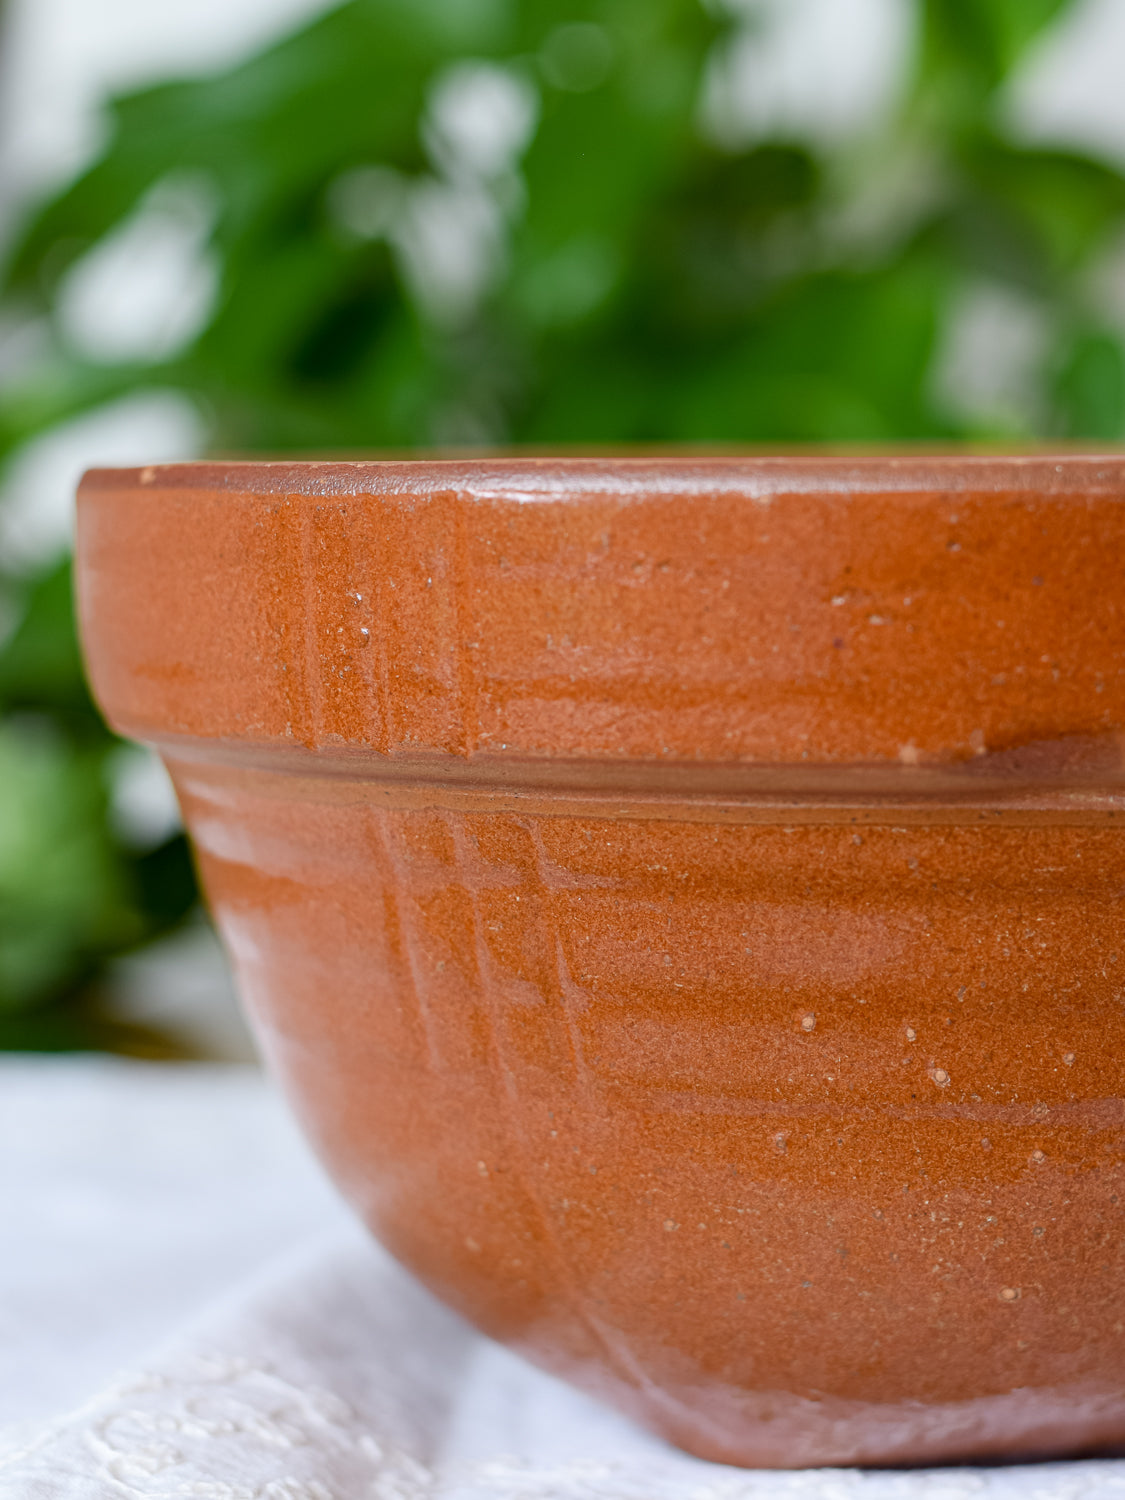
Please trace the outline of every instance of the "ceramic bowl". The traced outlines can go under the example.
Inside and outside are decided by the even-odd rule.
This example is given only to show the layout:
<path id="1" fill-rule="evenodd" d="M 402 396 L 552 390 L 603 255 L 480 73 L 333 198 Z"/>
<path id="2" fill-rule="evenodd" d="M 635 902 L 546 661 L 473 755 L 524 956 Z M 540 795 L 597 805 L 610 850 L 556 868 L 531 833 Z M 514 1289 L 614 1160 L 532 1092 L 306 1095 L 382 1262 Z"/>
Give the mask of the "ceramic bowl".
<path id="1" fill-rule="evenodd" d="M 1125 773 L 1125 460 L 1075 456 L 192 464 L 90 473 L 82 485 L 78 557 L 81 618 L 95 692 L 119 731 L 158 746 L 175 779 L 207 892 L 263 1047 L 330 1171 L 381 1240 L 436 1293 L 481 1328 L 700 1455 L 746 1465 L 876 1464 L 1086 1451 L 1125 1439 Z"/>

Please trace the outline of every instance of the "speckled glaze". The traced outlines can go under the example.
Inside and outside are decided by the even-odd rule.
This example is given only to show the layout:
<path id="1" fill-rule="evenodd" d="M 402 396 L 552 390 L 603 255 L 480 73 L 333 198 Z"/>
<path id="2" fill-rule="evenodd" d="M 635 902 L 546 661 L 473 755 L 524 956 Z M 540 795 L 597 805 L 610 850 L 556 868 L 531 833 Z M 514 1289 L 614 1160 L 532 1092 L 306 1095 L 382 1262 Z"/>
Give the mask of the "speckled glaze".
<path id="1" fill-rule="evenodd" d="M 701 1455 L 746 1465 L 874 1464 L 1082 1451 L 1125 1441 L 1125 768 L 1125 460 L 1076 458 L 673 459 L 183 465 L 87 475 L 80 501 L 79 600 L 95 692 L 120 731 L 158 745 L 176 779 L 208 892 L 263 1044 L 330 1170 L 380 1238 L 438 1294 L 487 1331 Z"/>

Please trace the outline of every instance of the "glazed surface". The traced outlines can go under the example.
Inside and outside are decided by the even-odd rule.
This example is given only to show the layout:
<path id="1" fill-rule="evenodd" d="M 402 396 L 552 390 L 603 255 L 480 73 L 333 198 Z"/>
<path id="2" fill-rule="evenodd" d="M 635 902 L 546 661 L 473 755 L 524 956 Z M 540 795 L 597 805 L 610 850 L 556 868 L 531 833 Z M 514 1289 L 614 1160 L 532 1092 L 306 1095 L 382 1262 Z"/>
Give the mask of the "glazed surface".
<path id="1" fill-rule="evenodd" d="M 166 742 L 170 736 L 456 760 L 569 759 L 809 766 L 986 764 L 1094 777 L 1119 769 L 1125 698 L 1121 600 L 1110 561 L 1125 547 L 1125 463 L 1121 459 L 778 461 L 559 462 L 555 464 L 180 465 L 85 480 L 80 583 L 93 680 L 116 720 L 136 735 Z"/>
<path id="2" fill-rule="evenodd" d="M 1085 828 L 732 826 L 387 808 L 315 781 L 179 765 L 176 772 L 214 906 L 266 1048 L 336 1178 L 388 1247 L 484 1329 L 614 1400 L 697 1453 L 754 1465 L 900 1461 L 1097 1444 L 1125 1435 L 1125 1283 L 1120 1204 L 1125 1118 L 1125 1026 L 1120 891 L 1125 888 L 1125 841 L 1118 832 Z"/>
<path id="3" fill-rule="evenodd" d="M 1121 835 L 1125 665 L 1117 576 L 1125 535 L 1125 464 L 1054 459 L 411 465 L 201 466 L 92 476 L 82 495 L 79 592 L 95 687 L 118 727 L 159 743 L 174 774 L 210 898 L 260 1035 L 325 1162 L 380 1238 L 433 1288 L 486 1330 L 705 1456 L 751 1465 L 902 1462 L 1078 1451 L 1125 1440 L 1125 1292 L 1120 1201 L 1125 1150 L 1125 841 Z"/>

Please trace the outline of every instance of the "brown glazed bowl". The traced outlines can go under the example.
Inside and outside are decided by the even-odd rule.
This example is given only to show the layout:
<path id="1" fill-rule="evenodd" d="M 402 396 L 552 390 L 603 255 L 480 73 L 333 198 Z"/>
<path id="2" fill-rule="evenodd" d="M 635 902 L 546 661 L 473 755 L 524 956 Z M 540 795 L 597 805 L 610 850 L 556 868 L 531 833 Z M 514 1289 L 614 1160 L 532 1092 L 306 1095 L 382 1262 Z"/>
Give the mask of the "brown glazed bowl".
<path id="1" fill-rule="evenodd" d="M 115 727 L 159 747 L 176 781 L 208 894 L 263 1045 L 330 1171 L 382 1241 L 436 1293 L 486 1331 L 700 1455 L 744 1465 L 878 1464 L 1089 1451 L 1125 1440 L 1125 459 L 1071 457 L 713 458 L 188 464 L 87 475 L 81 490 L 78 590 L 94 689 Z"/>

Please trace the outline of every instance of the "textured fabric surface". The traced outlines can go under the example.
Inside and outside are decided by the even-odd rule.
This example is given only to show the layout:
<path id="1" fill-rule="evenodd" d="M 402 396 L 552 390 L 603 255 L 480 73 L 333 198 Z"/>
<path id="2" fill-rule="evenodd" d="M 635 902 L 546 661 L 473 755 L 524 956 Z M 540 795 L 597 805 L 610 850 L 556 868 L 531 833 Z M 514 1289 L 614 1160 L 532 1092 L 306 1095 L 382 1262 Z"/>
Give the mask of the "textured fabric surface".
<path id="1" fill-rule="evenodd" d="M 252 1071 L 10 1061 L 0 1066 L 0 1386 L 0 1500 L 511 1500 L 960 1500 L 1087 1500 L 1125 1496 L 1125 1463 L 1104 1461 L 905 1472 L 812 1471 L 787 1474 L 737 1471 L 688 1459 L 482 1338 L 435 1302 L 352 1225 L 316 1172 L 265 1084 Z"/>
<path id="2" fill-rule="evenodd" d="M 308 1152 L 281 1101 L 256 1069 L 240 1067 L 138 1064 L 109 1058 L 0 1057 L 0 1425 L 45 1419 L 85 1398 L 124 1365 L 141 1357 L 181 1322 L 273 1257 L 350 1219 Z"/>

